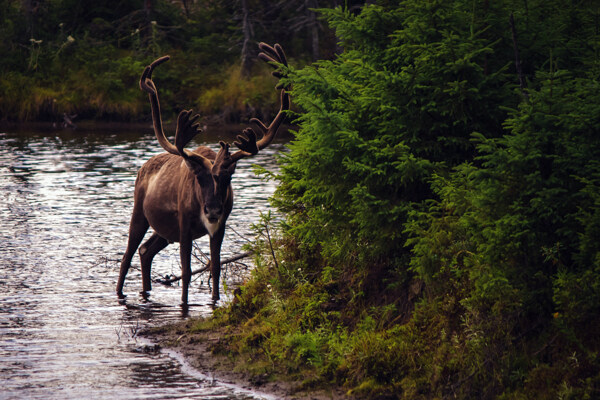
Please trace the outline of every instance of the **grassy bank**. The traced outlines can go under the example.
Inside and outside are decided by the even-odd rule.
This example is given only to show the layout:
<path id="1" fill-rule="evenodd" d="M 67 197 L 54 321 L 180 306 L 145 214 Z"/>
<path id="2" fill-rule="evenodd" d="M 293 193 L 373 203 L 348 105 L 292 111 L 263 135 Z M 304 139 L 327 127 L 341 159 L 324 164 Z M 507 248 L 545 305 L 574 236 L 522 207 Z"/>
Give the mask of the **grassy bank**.
<path id="1" fill-rule="evenodd" d="M 139 90 L 138 82 L 144 67 L 153 60 L 147 57 L 134 58 L 129 55 L 115 54 L 114 58 L 66 68 L 52 76 L 32 76 L 15 71 L 4 74 L 0 77 L 0 119 L 9 122 L 29 122 L 33 121 L 62 122 L 63 114 L 76 115 L 79 120 L 89 120 L 123 122 L 138 122 L 148 120 L 150 115 L 150 106 L 146 95 Z M 173 51 L 171 62 L 158 70 L 155 75 L 165 119 L 173 119 L 180 110 L 192 108 L 206 118 L 208 122 L 234 123 L 244 121 L 256 116 L 271 115 L 277 108 L 278 97 L 273 88 L 274 82 L 267 67 L 257 66 L 251 77 L 242 79 L 239 66 L 232 64 L 221 72 L 210 71 L 189 65 L 183 54 Z"/>
<path id="2" fill-rule="evenodd" d="M 250 359 L 242 358 L 228 350 L 221 339 L 227 337 L 229 329 L 225 327 L 219 327 L 208 322 L 203 323 L 192 319 L 173 325 L 151 328 L 141 332 L 142 336 L 148 338 L 160 348 L 165 348 L 176 351 L 185 357 L 186 361 L 197 370 L 222 382 L 231 383 L 244 388 L 251 388 L 259 393 L 265 393 L 278 399 L 315 400 L 322 400 L 336 398 L 342 398 L 346 395 L 340 387 L 321 388 L 317 387 L 304 387 L 301 381 L 296 381 L 294 376 L 289 375 L 282 371 L 270 373 L 255 373 L 247 367 L 258 358 L 252 355 Z"/>
<path id="3" fill-rule="evenodd" d="M 257 58 L 259 41 L 273 42 L 280 41 L 290 54 L 298 58 L 306 57 L 309 51 L 304 44 L 309 31 L 302 28 L 290 33 L 289 26 L 297 15 L 295 9 L 268 2 L 250 2 L 251 10 L 252 37 L 243 37 L 241 22 L 243 13 L 249 13 L 236 2 L 218 2 L 203 0 L 191 2 L 147 1 L 132 0 L 120 1 L 105 0 L 87 4 L 64 0 L 47 1 L 42 4 L 0 0 L 0 85 L 0 121 L 62 121 L 63 114 L 78 115 L 78 119 L 129 122 L 145 119 L 149 114 L 148 97 L 140 92 L 137 82 L 145 66 L 160 56 L 171 54 L 171 62 L 161 67 L 155 75 L 165 114 L 169 119 L 182 109 L 193 108 L 202 114 L 228 122 L 238 122 L 256 116 L 273 114 L 278 100 L 268 70 Z M 321 40 L 322 51 L 330 54 L 331 41 Z M 241 71 L 242 52 L 246 61 Z M 244 38 L 248 45 L 241 46 Z"/>

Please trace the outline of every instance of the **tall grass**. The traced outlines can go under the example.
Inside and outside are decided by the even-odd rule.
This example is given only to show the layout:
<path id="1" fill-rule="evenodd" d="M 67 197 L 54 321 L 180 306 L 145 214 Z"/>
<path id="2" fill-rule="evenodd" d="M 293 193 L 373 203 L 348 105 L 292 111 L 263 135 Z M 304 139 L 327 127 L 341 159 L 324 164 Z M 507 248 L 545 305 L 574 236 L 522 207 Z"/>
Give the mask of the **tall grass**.
<path id="1" fill-rule="evenodd" d="M 48 62 L 44 69 L 6 72 L 0 76 L 0 120 L 23 121 L 61 121 L 63 113 L 78 114 L 79 119 L 96 119 L 103 120 L 136 121 L 148 119 L 151 112 L 147 97 L 139 89 L 138 80 L 145 66 L 151 62 L 150 57 L 112 48 L 108 49 L 80 48 L 67 59 Z M 265 66 L 257 66 L 254 74 L 248 79 L 243 79 L 238 65 L 228 65 L 219 68 L 196 65 L 176 51 L 172 62 L 155 73 L 155 77 L 159 91 L 164 117 L 168 119 L 173 118 L 178 111 L 184 108 L 193 108 L 204 116 L 211 116 L 222 122 L 238 122 L 254 117 L 268 117 L 277 110 L 278 96 L 274 86 L 277 82 L 270 75 L 270 70 Z"/>
<path id="2" fill-rule="evenodd" d="M 271 77 L 268 68 L 263 66 L 257 67 L 251 78 L 247 79 L 242 77 L 240 65 L 231 65 L 223 72 L 217 84 L 212 85 L 201 91 L 195 102 L 198 111 L 205 115 L 217 115 L 221 117 L 227 122 L 237 122 L 241 119 L 268 115 L 278 108 L 278 93 L 274 88 L 276 81 Z"/>
<path id="3" fill-rule="evenodd" d="M 0 77 L 0 119 L 9 119 L 26 121 L 35 119 L 56 113 L 56 102 L 57 92 L 52 88 L 42 86 L 37 82 L 17 72 L 10 72 Z"/>

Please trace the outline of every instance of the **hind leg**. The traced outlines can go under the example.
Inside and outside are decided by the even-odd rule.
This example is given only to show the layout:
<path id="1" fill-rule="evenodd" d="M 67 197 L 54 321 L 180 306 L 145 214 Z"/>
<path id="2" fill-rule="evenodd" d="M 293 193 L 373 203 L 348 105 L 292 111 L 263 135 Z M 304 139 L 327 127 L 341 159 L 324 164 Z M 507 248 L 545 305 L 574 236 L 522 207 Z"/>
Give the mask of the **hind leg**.
<path id="1" fill-rule="evenodd" d="M 119 298 L 124 298 L 123 291 L 124 281 L 130 266 L 132 258 L 136 251 L 149 227 L 149 223 L 143 214 L 143 211 L 139 208 L 134 206 L 134 210 L 132 214 L 130 225 L 127 249 L 124 255 L 121 263 L 119 277 L 116 289 L 117 294 Z"/>
<path id="2" fill-rule="evenodd" d="M 151 290 L 151 264 L 154 256 L 169 244 L 167 240 L 155 233 L 140 247 L 139 251 L 141 263 L 142 274 L 143 294 Z"/>

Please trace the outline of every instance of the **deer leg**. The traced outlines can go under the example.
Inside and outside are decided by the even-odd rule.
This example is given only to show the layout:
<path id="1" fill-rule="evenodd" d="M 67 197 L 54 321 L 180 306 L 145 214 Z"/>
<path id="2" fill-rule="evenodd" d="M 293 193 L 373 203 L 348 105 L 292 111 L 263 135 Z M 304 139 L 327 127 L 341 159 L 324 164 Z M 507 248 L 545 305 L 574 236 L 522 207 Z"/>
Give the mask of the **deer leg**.
<path id="1" fill-rule="evenodd" d="M 187 306 L 188 300 L 188 290 L 191 279 L 191 262 L 192 240 L 191 238 L 182 238 L 180 241 L 180 254 L 182 273 L 182 304 Z"/>
<path id="2" fill-rule="evenodd" d="M 139 249 L 141 263 L 142 277 L 143 293 L 151 291 L 151 264 L 154 256 L 168 245 L 168 241 L 157 234 L 155 232 Z"/>
<path id="3" fill-rule="evenodd" d="M 121 263 L 119 276 L 116 291 L 119 298 L 124 298 L 123 291 L 124 281 L 130 266 L 132 258 L 136 251 L 149 227 L 149 223 L 143 214 L 142 210 L 136 210 L 134 205 L 134 211 L 131 219 L 129 233 L 127 249 L 124 255 Z"/>
<path id="4" fill-rule="evenodd" d="M 221 267 L 220 262 L 220 252 L 225 230 L 223 225 L 210 239 L 210 269 L 213 283 L 212 292 L 212 298 L 214 301 L 219 300 L 219 284 Z"/>

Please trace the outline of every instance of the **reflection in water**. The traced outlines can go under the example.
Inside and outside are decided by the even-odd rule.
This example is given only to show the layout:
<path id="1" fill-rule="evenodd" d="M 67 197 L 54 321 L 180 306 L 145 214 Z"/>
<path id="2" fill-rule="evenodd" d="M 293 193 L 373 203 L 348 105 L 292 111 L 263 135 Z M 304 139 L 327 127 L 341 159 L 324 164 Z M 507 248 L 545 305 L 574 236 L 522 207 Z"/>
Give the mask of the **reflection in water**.
<path id="1" fill-rule="evenodd" d="M 94 134 L 76 131 L 57 134 L 0 133 L 0 325 L 0 398 L 56 399 L 85 397 L 138 399 L 143 398 L 164 398 L 241 399 L 265 397 L 204 379 L 180 368 L 180 363 L 167 354 L 143 352 L 134 332 L 142 326 L 179 320 L 188 316 L 179 306 L 180 288 L 155 285 L 150 299 L 146 301 L 137 294 L 141 289 L 140 269 L 131 268 L 124 290 L 130 296 L 120 304 L 114 292 L 118 271 L 118 262 L 126 246 L 134 183 L 138 169 L 149 156 L 162 152 L 153 136 L 132 133 Z M 260 164 L 273 168 L 274 153 L 284 147 L 280 144 L 274 144 L 255 157 L 240 162 L 232 182 L 235 193 L 235 201 L 222 251 L 223 258 L 239 252 L 251 223 L 257 222 L 260 211 L 268 207 L 268 197 L 274 189 L 272 183 L 262 181 L 251 172 L 251 164 Z M 190 315 L 206 315 L 210 313 L 211 296 L 204 279 L 195 279 L 190 289 Z M 174 243 L 155 257 L 152 275 L 179 274 L 178 247 Z M 207 252 L 208 240 L 204 237 L 197 243 Z M 140 265 L 136 256 L 132 266 Z"/>

